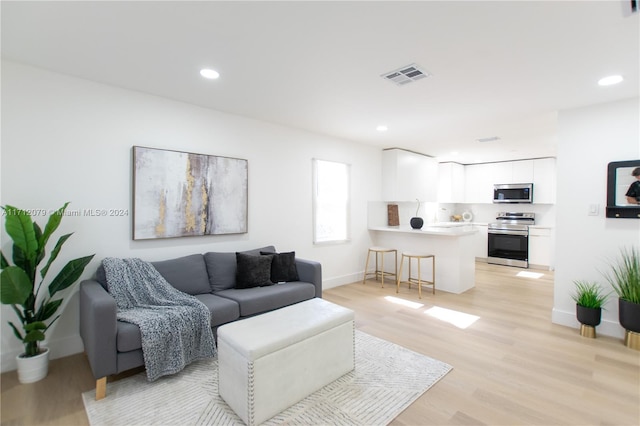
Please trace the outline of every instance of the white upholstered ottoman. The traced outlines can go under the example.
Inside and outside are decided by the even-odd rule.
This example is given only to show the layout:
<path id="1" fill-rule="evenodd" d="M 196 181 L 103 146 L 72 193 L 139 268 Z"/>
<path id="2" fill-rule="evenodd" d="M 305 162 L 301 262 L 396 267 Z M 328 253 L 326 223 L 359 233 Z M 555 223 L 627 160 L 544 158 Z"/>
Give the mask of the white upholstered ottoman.
<path id="1" fill-rule="evenodd" d="M 350 310 L 319 298 L 315 298 L 257 316 L 220 326 L 218 332 L 219 394 L 244 422 L 250 426 L 260 424 L 328 384 L 354 369 L 354 312 Z"/>

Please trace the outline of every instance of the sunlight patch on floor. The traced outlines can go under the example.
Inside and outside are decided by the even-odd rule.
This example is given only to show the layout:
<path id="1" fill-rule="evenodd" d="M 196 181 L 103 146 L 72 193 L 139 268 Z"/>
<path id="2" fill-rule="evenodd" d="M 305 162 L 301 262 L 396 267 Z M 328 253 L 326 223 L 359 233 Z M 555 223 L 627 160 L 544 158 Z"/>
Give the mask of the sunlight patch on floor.
<path id="1" fill-rule="evenodd" d="M 425 314 L 437 319 L 451 324 L 457 327 L 462 329 L 466 329 L 480 319 L 480 317 L 462 312 L 435 306 L 425 311 Z"/>
<path id="2" fill-rule="evenodd" d="M 391 296 L 386 296 L 385 299 L 386 300 L 393 303 L 408 307 L 414 309 L 418 309 L 424 306 L 424 304 L 416 302 L 412 302 L 407 300 Z"/>
<path id="3" fill-rule="evenodd" d="M 544 275 L 543 273 L 539 273 L 528 271 L 520 271 L 516 276 L 520 277 L 537 279 L 543 277 Z"/>

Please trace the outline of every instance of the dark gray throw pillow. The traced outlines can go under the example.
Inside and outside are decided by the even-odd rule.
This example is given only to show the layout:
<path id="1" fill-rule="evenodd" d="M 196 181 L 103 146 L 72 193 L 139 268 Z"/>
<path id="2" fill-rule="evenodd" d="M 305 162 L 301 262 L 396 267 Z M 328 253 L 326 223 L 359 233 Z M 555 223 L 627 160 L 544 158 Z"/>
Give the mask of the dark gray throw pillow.
<path id="1" fill-rule="evenodd" d="M 275 253 L 260 251 L 262 255 L 272 255 L 273 258 L 271 266 L 271 281 L 275 283 L 284 282 L 299 281 L 299 277 L 295 261 L 295 252 Z"/>
<path id="2" fill-rule="evenodd" d="M 250 255 L 237 252 L 236 257 L 237 267 L 235 288 L 242 289 L 272 285 L 273 283 L 270 279 L 271 272 L 272 256 Z"/>

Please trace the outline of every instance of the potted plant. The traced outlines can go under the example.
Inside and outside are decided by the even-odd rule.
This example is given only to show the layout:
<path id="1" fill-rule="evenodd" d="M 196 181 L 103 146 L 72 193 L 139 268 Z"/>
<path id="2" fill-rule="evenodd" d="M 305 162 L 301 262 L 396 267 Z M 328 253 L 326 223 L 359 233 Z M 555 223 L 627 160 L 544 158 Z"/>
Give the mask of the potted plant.
<path id="1" fill-rule="evenodd" d="M 572 297 L 576 304 L 576 315 L 579 322 L 581 323 L 580 334 L 585 337 L 596 338 L 595 327 L 600 324 L 602 308 L 608 298 L 608 294 L 604 294 L 602 289 L 598 283 L 589 281 L 574 281 L 576 290 Z"/>
<path id="2" fill-rule="evenodd" d="M 625 338 L 625 344 L 629 347 L 640 351 L 640 255 L 637 248 L 633 247 L 634 248 L 621 250 L 621 258 L 615 263 L 611 265 L 611 271 L 605 276 L 619 297 L 619 321 L 622 327 L 626 329 Z"/>
<path id="3" fill-rule="evenodd" d="M 39 267 L 46 255 L 45 248 L 49 239 L 58 227 L 69 202 L 50 215 L 44 230 L 33 221 L 29 212 L 9 205 L 1 207 L 4 211 L 6 231 L 13 243 L 12 250 L 12 266 L 0 250 L 0 303 L 11 305 L 19 320 L 19 326 L 10 321 L 9 324 L 17 338 L 23 342 L 25 352 L 17 356 L 19 380 L 23 383 L 35 382 L 45 377 L 48 371 L 48 348 L 40 348 L 39 343 L 45 339 L 45 333 L 59 317 L 52 318 L 62 303 L 64 298 L 52 299 L 57 293 L 68 288 L 77 281 L 94 255 L 83 257 L 69 261 L 49 283 L 46 287 L 47 292 L 41 292 L 48 271 L 58 256 L 63 245 L 72 234 L 61 235 L 43 267 Z"/>

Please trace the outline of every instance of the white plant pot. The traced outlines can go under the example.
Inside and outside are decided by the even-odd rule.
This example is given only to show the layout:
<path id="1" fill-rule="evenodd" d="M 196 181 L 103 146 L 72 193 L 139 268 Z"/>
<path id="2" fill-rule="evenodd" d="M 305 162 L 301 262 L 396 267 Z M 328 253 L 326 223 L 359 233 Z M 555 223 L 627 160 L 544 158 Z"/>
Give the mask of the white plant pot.
<path id="1" fill-rule="evenodd" d="M 49 348 L 41 348 L 41 353 L 33 357 L 23 357 L 20 355 L 16 357 L 17 361 L 18 369 L 17 368 L 19 382 L 24 384 L 36 382 L 46 377 L 48 373 L 49 355 Z"/>

